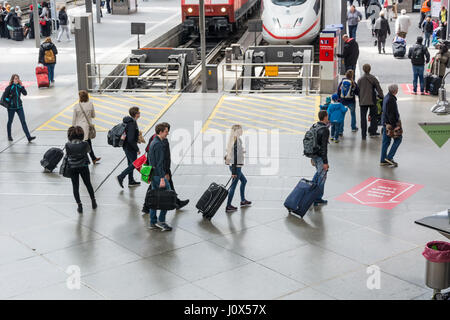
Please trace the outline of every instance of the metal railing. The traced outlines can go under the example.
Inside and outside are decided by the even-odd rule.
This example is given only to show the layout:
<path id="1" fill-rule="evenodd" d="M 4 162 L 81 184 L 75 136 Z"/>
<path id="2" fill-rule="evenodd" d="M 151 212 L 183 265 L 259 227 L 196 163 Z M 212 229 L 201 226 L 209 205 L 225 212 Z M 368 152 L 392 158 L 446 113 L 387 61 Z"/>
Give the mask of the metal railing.
<path id="1" fill-rule="evenodd" d="M 291 93 L 300 91 L 306 94 L 320 94 L 320 82 L 321 68 L 319 63 L 224 63 L 222 66 L 222 91 L 237 94 L 244 92 L 260 92 L 275 93 L 286 92 Z M 295 89 L 291 88 L 267 90 L 267 89 L 249 89 L 243 88 L 243 84 L 246 79 L 266 81 L 267 82 L 275 80 L 296 83 L 302 82 L 302 89 Z M 243 73 L 245 66 L 252 67 L 261 68 L 262 76 L 244 76 Z M 272 76 L 266 75 L 265 67 L 274 67 L 278 67 L 279 73 L 277 76 Z M 287 74 L 282 72 L 290 69 L 298 70 L 298 75 Z M 234 81 L 234 86 L 230 89 L 226 89 L 226 83 L 231 80 Z M 228 71 L 226 70 L 228 66 Z"/>
<path id="2" fill-rule="evenodd" d="M 92 92 L 111 92 L 115 91 L 128 92 L 164 92 L 168 94 L 170 92 L 178 92 L 181 90 L 172 84 L 174 82 L 181 81 L 180 67 L 180 63 L 121 63 L 117 64 L 111 63 L 86 63 L 86 79 L 87 91 Z M 123 88 L 123 80 L 134 79 L 151 81 L 160 84 L 160 85 L 164 83 L 164 87 L 144 88 Z M 140 71 L 138 76 L 131 76 L 127 75 L 127 66 L 139 66 Z M 174 77 L 168 73 L 174 69 L 179 73 Z M 166 75 L 161 75 L 159 71 L 164 71 Z M 144 75 L 151 71 L 155 74 Z"/>

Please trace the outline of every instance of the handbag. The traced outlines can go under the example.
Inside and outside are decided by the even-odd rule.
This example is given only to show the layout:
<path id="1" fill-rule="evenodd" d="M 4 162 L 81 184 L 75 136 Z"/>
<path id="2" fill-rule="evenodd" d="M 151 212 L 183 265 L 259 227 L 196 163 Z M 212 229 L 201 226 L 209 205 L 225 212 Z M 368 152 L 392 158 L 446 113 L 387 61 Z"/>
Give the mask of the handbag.
<path id="1" fill-rule="evenodd" d="M 89 126 L 88 139 L 94 139 L 96 136 L 96 132 L 95 125 L 91 123 L 83 109 L 81 105 L 81 103 L 79 103 L 80 108 L 86 119 L 86 122 L 87 120 Z"/>
<path id="2" fill-rule="evenodd" d="M 145 164 L 147 163 L 147 158 L 146 154 L 143 154 L 142 156 L 138 158 L 133 162 L 133 166 L 135 167 L 138 172 L 141 172 L 141 167 Z"/>
<path id="3" fill-rule="evenodd" d="M 39 23 L 41 26 L 46 26 L 47 22 L 46 20 L 41 19 L 40 18 Z"/>
<path id="4" fill-rule="evenodd" d="M 8 109 L 9 108 L 9 104 L 6 100 L 6 91 L 4 91 L 0 99 L 0 105 Z"/>
<path id="5" fill-rule="evenodd" d="M 141 167 L 140 171 L 141 175 L 141 180 L 146 183 L 149 184 L 151 181 L 153 171 L 151 165 L 143 164 Z"/>
<path id="6" fill-rule="evenodd" d="M 70 168 L 68 164 L 68 156 L 66 155 L 63 159 L 62 163 L 60 167 L 59 174 L 67 178 L 71 178 L 71 172 Z"/>
<path id="7" fill-rule="evenodd" d="M 154 189 L 148 190 L 146 195 L 145 204 L 148 208 L 156 210 L 173 210 L 177 207 L 176 203 L 177 199 L 177 195 L 175 191 L 171 190 L 167 190 L 158 188 Z"/>

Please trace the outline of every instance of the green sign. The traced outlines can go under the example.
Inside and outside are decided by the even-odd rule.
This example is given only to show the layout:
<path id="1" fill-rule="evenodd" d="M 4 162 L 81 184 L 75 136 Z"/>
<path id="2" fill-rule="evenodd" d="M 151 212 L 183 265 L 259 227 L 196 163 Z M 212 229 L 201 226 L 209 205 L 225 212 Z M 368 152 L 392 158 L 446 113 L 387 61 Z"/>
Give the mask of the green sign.
<path id="1" fill-rule="evenodd" d="M 418 123 L 421 127 L 436 144 L 440 149 L 447 141 L 450 137 L 450 123 Z"/>

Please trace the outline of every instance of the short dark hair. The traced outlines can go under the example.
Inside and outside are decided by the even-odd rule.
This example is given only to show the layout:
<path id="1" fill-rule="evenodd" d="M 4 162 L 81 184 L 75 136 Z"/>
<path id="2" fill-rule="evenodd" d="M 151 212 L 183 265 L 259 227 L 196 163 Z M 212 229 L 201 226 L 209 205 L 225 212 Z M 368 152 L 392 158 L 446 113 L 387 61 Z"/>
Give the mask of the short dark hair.
<path id="1" fill-rule="evenodd" d="M 129 110 L 129 112 L 130 116 L 134 118 L 136 115 L 136 114 L 140 113 L 139 108 L 137 107 L 131 107 Z"/>
<path id="2" fill-rule="evenodd" d="M 363 66 L 363 70 L 366 74 L 370 73 L 371 69 L 371 65 L 369 64 L 364 64 Z"/>
<path id="3" fill-rule="evenodd" d="M 168 127 L 166 123 L 160 123 L 156 125 L 155 129 L 155 133 L 158 134 L 164 131 L 165 131 L 166 127 L 167 129 Z"/>
<path id="4" fill-rule="evenodd" d="M 168 129 L 170 132 L 170 124 L 166 122 L 162 122 L 162 124 L 164 124 Z"/>
<path id="5" fill-rule="evenodd" d="M 71 126 L 68 130 L 67 135 L 68 133 L 68 139 L 69 141 L 76 140 L 83 140 L 84 138 L 84 131 L 82 127 L 78 126 Z"/>
<path id="6" fill-rule="evenodd" d="M 318 116 L 320 121 L 323 121 L 327 116 L 328 118 L 328 114 L 327 111 L 323 110 L 321 110 L 320 112 L 319 110 Z"/>
<path id="7" fill-rule="evenodd" d="M 422 36 L 418 36 L 416 41 L 417 41 L 418 44 L 422 44 L 423 40 L 423 37 Z"/>

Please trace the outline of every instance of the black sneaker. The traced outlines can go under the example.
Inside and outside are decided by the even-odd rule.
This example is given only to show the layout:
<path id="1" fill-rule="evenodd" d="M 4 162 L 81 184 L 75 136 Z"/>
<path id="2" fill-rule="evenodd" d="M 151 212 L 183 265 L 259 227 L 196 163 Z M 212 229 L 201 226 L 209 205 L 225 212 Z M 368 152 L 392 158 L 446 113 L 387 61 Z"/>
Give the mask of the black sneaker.
<path id="1" fill-rule="evenodd" d="M 245 200 L 241 202 L 240 205 L 242 207 L 244 207 L 251 206 L 252 202 L 247 200 Z"/>
<path id="2" fill-rule="evenodd" d="M 358 128 L 354 128 L 356 129 L 352 129 L 352 132 L 357 132 L 358 130 Z"/>
<path id="3" fill-rule="evenodd" d="M 97 207 L 96 199 L 92 199 L 91 203 L 92 201 L 92 209 L 94 209 L 94 211 Z"/>
<path id="4" fill-rule="evenodd" d="M 10 141 L 13 141 L 13 138 L 12 137 L 8 137 L 9 142 Z"/>
<path id="5" fill-rule="evenodd" d="M 150 223 L 150 225 L 148 227 L 149 230 L 154 230 L 158 229 L 158 226 L 156 224 Z"/>
<path id="6" fill-rule="evenodd" d="M 158 222 L 154 225 L 157 227 L 161 229 L 161 231 L 172 231 L 172 227 L 170 227 L 167 223 L 163 222 Z"/>
<path id="7" fill-rule="evenodd" d="M 380 166 L 386 166 L 390 165 L 388 162 L 384 161 L 382 162 L 380 162 Z"/>
<path id="8" fill-rule="evenodd" d="M 380 136 L 380 133 L 377 132 L 377 133 L 372 134 L 368 135 L 372 138 L 374 138 Z"/>
<path id="9" fill-rule="evenodd" d="M 397 164 L 394 160 L 386 158 L 385 161 L 391 165 L 395 167 L 399 166 L 398 165 L 398 162 Z"/>
<path id="10" fill-rule="evenodd" d="M 83 214 L 83 210 L 82 203 L 79 203 L 78 205 L 77 212 L 81 214 L 82 212 Z"/>
<path id="11" fill-rule="evenodd" d="M 30 143 L 32 141 L 36 139 L 36 136 L 30 136 L 32 137 L 28 138 L 28 142 Z"/>
<path id="12" fill-rule="evenodd" d="M 228 213 L 232 212 L 237 211 L 237 207 L 235 207 L 231 205 L 226 207 L 226 212 Z"/>
<path id="13" fill-rule="evenodd" d="M 124 188 L 123 183 L 123 179 L 120 179 L 119 175 L 118 177 L 117 175 L 116 179 L 119 185 L 122 189 Z"/>
<path id="14" fill-rule="evenodd" d="M 314 201 L 314 206 L 325 205 L 329 202 L 328 201 L 323 199 L 319 199 L 319 200 Z"/>
<path id="15" fill-rule="evenodd" d="M 187 200 L 182 200 L 178 201 L 176 209 L 178 210 L 186 206 L 189 202 L 188 198 Z"/>
<path id="16" fill-rule="evenodd" d="M 128 183 L 128 187 L 136 187 L 141 185 L 141 183 L 136 181 L 133 181 Z"/>

